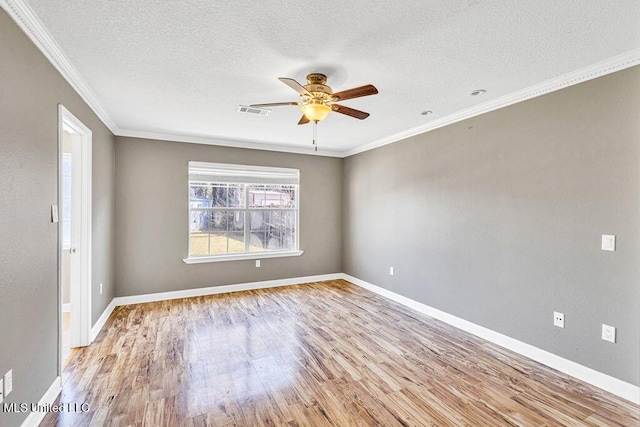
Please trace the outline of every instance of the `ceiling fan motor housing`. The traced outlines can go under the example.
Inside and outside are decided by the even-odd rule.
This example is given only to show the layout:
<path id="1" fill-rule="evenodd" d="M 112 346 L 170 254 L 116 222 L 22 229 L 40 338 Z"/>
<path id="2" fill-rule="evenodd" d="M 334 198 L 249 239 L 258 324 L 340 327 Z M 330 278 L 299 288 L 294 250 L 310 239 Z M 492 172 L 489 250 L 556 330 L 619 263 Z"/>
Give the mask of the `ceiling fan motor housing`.
<path id="1" fill-rule="evenodd" d="M 309 92 L 314 93 L 314 92 L 322 94 L 330 95 L 333 93 L 332 88 L 326 85 L 316 84 L 309 84 L 304 86 L 304 88 L 308 90 Z"/>
<path id="2" fill-rule="evenodd" d="M 318 84 L 323 85 L 325 84 L 327 80 L 327 76 L 321 73 L 309 73 L 306 78 L 309 85 L 310 84 Z"/>
<path id="3" fill-rule="evenodd" d="M 326 75 L 319 73 L 312 73 L 307 75 L 307 80 L 308 84 L 303 87 L 312 94 L 314 99 L 320 100 L 324 102 L 331 101 L 331 96 L 333 92 L 331 88 L 325 84 L 327 79 Z"/>

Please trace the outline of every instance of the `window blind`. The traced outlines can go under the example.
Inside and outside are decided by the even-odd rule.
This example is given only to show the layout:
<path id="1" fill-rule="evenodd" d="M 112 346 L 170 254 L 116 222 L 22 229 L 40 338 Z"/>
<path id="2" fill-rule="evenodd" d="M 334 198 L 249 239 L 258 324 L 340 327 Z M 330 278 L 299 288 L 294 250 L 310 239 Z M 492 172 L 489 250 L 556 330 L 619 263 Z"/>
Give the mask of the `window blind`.
<path id="1" fill-rule="evenodd" d="M 247 184 L 267 184 L 298 185 L 300 173 L 298 169 L 228 164 L 191 161 L 188 164 L 190 182 L 201 182 L 205 183 L 209 182 Z"/>

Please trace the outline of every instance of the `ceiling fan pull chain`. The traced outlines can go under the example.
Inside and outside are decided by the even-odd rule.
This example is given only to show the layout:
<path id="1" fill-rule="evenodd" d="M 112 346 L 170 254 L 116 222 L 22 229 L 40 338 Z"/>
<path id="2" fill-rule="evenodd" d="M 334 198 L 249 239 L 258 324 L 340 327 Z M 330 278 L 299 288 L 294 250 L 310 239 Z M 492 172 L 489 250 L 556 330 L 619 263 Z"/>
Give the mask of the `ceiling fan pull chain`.
<path id="1" fill-rule="evenodd" d="M 313 133 L 312 142 L 314 146 L 316 144 L 317 130 L 317 121 L 313 121 Z"/>
<path id="2" fill-rule="evenodd" d="M 318 121 L 316 120 L 314 121 L 313 122 L 313 138 L 312 142 L 314 146 L 314 151 L 316 151 L 316 153 L 318 148 L 317 145 L 317 125 Z"/>

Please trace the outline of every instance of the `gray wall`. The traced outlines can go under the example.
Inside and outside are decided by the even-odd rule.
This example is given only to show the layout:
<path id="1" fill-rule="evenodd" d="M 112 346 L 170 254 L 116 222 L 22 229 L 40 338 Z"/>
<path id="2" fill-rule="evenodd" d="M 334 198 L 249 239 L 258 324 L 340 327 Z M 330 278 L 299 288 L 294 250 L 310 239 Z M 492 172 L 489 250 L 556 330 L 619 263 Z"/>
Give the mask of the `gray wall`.
<path id="1" fill-rule="evenodd" d="M 116 295 L 123 296 L 314 275 L 341 272 L 342 159 L 305 155 L 131 138 L 117 137 L 116 142 Z M 233 261 L 187 265 L 181 260 L 188 255 L 188 178 L 187 165 L 190 160 L 266 166 L 300 168 L 300 248 L 305 253 L 299 257 L 264 259 L 257 269 L 253 260 Z"/>
<path id="2" fill-rule="evenodd" d="M 639 381 L 640 319 L 640 67 L 635 67 L 345 159 L 344 169 L 344 272 L 356 277 L 636 385 Z M 618 342 L 613 344 L 600 340 L 601 323 L 617 326 Z M 617 234 L 617 252 L 602 252 L 600 248 L 601 234 Z M 565 313 L 566 329 L 553 327 L 553 310 Z M 389 266 L 395 266 L 395 276 L 388 275 Z"/>
<path id="3" fill-rule="evenodd" d="M 14 390 L 7 402 L 37 402 L 58 374 L 58 339 L 57 226 L 49 222 L 50 205 L 57 202 L 57 105 L 61 103 L 93 130 L 93 317 L 94 323 L 113 297 L 336 272 L 342 271 L 632 383 L 639 385 L 640 255 L 640 104 L 638 67 L 608 76 L 343 160 L 321 157 L 114 137 L 15 24 L 0 9 L 0 218 L 0 375 L 13 368 Z M 301 257 L 263 260 L 261 269 L 248 260 L 186 266 L 181 260 L 187 253 L 187 162 L 193 160 L 301 168 Z M 607 343 L 599 339 L 601 322 L 618 326 L 618 344 Z M 617 234 L 619 247 L 615 253 L 599 251 L 600 234 Z M 0 425 L 18 425 L 27 414 L 0 414 Z M 566 313 L 566 329 L 552 327 L 553 310 Z M 388 266 L 396 267 L 395 277 L 388 276 Z M 104 295 L 98 295 L 98 283 L 104 283 Z"/>
<path id="4" fill-rule="evenodd" d="M 58 103 L 63 104 L 93 131 L 93 278 L 95 286 L 103 281 L 105 289 L 101 297 L 94 288 L 94 320 L 101 313 L 114 295 L 113 253 L 114 213 L 114 137 L 4 11 L 0 9 L 0 179 L 2 185 L 0 192 L 0 297 L 0 375 L 13 368 L 14 391 L 4 402 L 37 402 L 58 375 L 58 272 L 57 225 L 50 222 L 50 204 L 57 204 L 58 114 Z M 27 414 L 7 414 L 0 411 L 0 425 L 19 425 Z"/>

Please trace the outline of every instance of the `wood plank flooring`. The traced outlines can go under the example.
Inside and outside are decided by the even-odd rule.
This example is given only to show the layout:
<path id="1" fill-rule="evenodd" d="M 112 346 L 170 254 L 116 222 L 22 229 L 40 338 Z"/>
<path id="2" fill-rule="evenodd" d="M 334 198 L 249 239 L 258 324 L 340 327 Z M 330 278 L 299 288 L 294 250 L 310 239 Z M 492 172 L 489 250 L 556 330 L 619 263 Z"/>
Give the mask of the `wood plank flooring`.
<path id="1" fill-rule="evenodd" d="M 43 426 L 235 426 L 285 425 L 296 426 L 503 426 L 630 426 L 639 425 L 640 407 L 409 309 L 349 283 L 341 280 L 118 307 L 94 344 L 79 350 L 65 371 L 60 403 L 89 403 L 89 411 L 46 415 Z"/>

